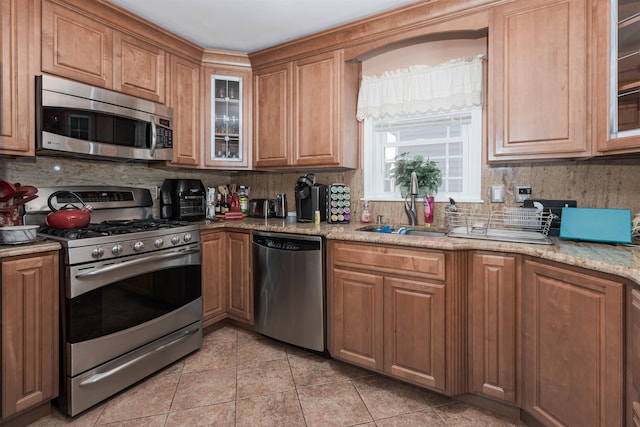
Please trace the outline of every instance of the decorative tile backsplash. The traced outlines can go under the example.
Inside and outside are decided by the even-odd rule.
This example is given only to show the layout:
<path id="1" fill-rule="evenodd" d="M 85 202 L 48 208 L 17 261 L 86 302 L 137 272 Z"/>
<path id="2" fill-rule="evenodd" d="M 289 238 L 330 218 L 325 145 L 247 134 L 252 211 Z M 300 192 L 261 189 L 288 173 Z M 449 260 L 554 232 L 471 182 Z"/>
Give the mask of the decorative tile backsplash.
<path id="1" fill-rule="evenodd" d="M 249 185 L 251 189 L 250 198 L 274 198 L 277 193 L 287 193 L 289 211 L 295 211 L 294 187 L 298 177 L 305 174 L 304 170 L 292 172 L 252 172 L 232 173 L 155 167 L 144 164 L 57 158 L 53 157 L 39 157 L 35 159 L 2 160 L 0 167 L 0 179 L 38 186 L 85 185 L 89 184 L 134 186 L 148 188 L 153 192 L 156 186 L 160 186 L 165 178 L 184 178 L 201 179 L 205 187 L 231 183 Z M 482 173 L 483 203 L 468 206 L 485 212 L 504 205 L 489 203 L 488 190 L 491 185 L 505 185 L 506 206 L 514 206 L 514 184 L 530 184 L 534 198 L 559 199 L 576 199 L 579 207 L 631 208 L 634 213 L 640 212 L 640 159 L 625 159 L 621 160 L 596 160 L 569 162 L 518 164 L 492 167 L 483 166 Z M 316 172 L 316 181 L 323 184 L 340 182 L 349 185 L 352 191 L 353 218 L 359 218 L 362 207 L 363 187 L 363 175 L 361 169 L 335 172 Z M 370 205 L 373 220 L 380 214 L 386 223 L 407 223 L 402 202 L 380 202 L 372 201 Z M 441 215 L 444 204 L 437 203 L 434 226 L 442 222 Z M 418 219 L 422 219 L 422 203 L 417 203 Z"/>

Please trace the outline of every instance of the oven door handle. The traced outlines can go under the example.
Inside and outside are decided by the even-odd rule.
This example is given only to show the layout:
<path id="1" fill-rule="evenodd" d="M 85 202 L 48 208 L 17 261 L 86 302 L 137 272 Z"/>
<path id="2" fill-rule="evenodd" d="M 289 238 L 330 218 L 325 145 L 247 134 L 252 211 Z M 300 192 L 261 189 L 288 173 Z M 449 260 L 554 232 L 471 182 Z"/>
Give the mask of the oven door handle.
<path id="1" fill-rule="evenodd" d="M 134 365 L 142 362 L 167 348 L 177 344 L 199 331 L 200 329 L 196 327 L 185 331 L 178 337 L 154 349 L 105 372 L 90 376 L 90 377 L 82 381 L 79 385 L 80 387 L 93 385 L 114 375 Z"/>
<path id="2" fill-rule="evenodd" d="M 174 258 L 183 257 L 186 255 L 201 253 L 199 248 L 197 249 L 190 249 L 182 251 L 153 255 L 116 264 L 112 264 L 107 266 L 84 272 L 75 275 L 75 279 L 82 279 L 90 277 L 94 277 L 98 275 L 108 273 L 115 270 L 137 266 L 149 263 L 156 263 L 159 261 L 165 261 Z"/>

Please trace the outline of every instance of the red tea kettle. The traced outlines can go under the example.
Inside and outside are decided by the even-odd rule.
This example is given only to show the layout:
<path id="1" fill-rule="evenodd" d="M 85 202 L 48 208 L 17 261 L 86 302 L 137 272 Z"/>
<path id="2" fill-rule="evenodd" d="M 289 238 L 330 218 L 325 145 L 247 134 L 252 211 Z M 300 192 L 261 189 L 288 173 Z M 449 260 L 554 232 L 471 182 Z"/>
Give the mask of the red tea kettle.
<path id="1" fill-rule="evenodd" d="M 48 205 L 51 210 L 51 213 L 47 215 L 46 220 L 47 225 L 53 228 L 65 229 L 70 228 L 81 228 L 87 226 L 90 222 L 91 217 L 90 213 L 92 209 L 91 206 L 85 204 L 81 198 L 76 194 L 72 192 L 63 190 L 52 193 L 47 200 Z M 68 203 L 58 209 L 54 208 L 52 201 L 54 197 L 63 194 L 68 194 L 74 196 L 83 206 L 82 210 L 71 203 Z"/>

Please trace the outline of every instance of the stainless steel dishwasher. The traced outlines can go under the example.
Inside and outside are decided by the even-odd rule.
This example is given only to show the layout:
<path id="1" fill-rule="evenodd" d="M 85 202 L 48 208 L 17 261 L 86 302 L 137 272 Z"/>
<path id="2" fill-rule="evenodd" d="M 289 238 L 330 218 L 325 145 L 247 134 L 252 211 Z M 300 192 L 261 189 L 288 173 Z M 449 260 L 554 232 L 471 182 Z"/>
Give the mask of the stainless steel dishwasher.
<path id="1" fill-rule="evenodd" d="M 326 348 L 326 301 L 324 268 L 325 263 L 323 237 L 283 233 L 261 232 L 253 232 L 252 240 L 254 267 L 254 328 L 257 332 L 284 342 L 309 349 L 323 352 Z"/>

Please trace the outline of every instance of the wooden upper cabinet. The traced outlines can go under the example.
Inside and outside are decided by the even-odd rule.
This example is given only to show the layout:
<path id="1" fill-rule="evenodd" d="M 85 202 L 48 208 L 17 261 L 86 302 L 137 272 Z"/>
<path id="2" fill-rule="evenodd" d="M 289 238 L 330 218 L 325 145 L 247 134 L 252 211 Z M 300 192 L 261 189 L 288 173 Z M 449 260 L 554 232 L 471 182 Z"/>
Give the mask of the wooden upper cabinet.
<path id="1" fill-rule="evenodd" d="M 566 266 L 526 259 L 523 268 L 522 301 L 523 312 L 522 353 L 523 389 L 522 408 L 545 425 L 563 426 L 623 426 L 623 377 L 623 314 L 624 284 L 594 276 L 591 271 L 570 269 Z"/>
<path id="2" fill-rule="evenodd" d="M 37 22 L 38 9 L 34 0 L 0 0 L 0 154 L 26 156 L 31 156 L 35 155 L 34 120 L 34 70 L 39 52 L 39 26 Z"/>
<path id="3" fill-rule="evenodd" d="M 166 55 L 163 49 L 122 33 L 114 31 L 114 86 L 115 90 L 161 103 L 165 103 L 165 91 Z"/>
<path id="4" fill-rule="evenodd" d="M 12 257 L 2 260 L 1 267 L 2 301 L 1 321 L 2 343 L 2 420 L 26 410 L 48 402 L 58 395 L 58 317 L 58 252 L 48 252 L 30 256 Z"/>
<path id="5" fill-rule="evenodd" d="M 520 332 L 520 274 L 521 262 L 519 256 L 507 254 L 475 252 L 470 256 L 469 291 L 469 369 L 470 391 L 478 393 L 513 404 L 518 403 L 520 398 L 519 388 Z"/>
<path id="6" fill-rule="evenodd" d="M 201 83 L 202 87 L 203 131 L 202 150 L 203 155 L 202 162 L 204 167 L 236 170 L 247 169 L 251 167 L 251 120 L 252 80 L 251 71 L 248 67 L 220 66 L 207 65 L 202 67 Z"/>
<path id="7" fill-rule="evenodd" d="M 637 93 L 640 86 L 640 57 L 638 53 L 640 48 L 640 21 L 637 16 L 633 17 L 638 11 L 639 1 L 628 1 L 594 0 L 594 41 L 595 49 L 592 62 L 595 72 L 594 86 L 595 90 L 593 106 L 594 110 L 593 133 L 597 146 L 598 154 L 607 155 L 622 153 L 640 153 L 640 98 Z M 617 44 L 612 42 L 611 32 L 618 33 Z M 616 15 L 619 23 L 612 23 L 612 12 Z M 617 124 L 613 123 L 612 113 L 617 113 Z M 617 70 L 616 76 L 611 74 L 613 69 Z M 612 64 L 613 57 L 617 63 Z M 617 8 L 613 11 L 612 6 Z"/>
<path id="8" fill-rule="evenodd" d="M 493 9 L 489 31 L 489 59 L 490 63 L 488 97 L 488 161 L 505 161 L 526 159 L 575 158 L 591 155 L 587 118 L 589 70 L 588 65 L 588 37 L 590 29 L 590 4 L 588 0 L 520 0 Z"/>
<path id="9" fill-rule="evenodd" d="M 89 16 L 48 0 L 42 2 L 42 71 L 79 81 L 91 85 L 114 90 L 160 103 L 165 103 L 167 55 L 161 47 L 121 32 Z"/>
<path id="10" fill-rule="evenodd" d="M 253 160 L 255 168 L 285 167 L 290 164 L 291 112 L 291 83 L 292 63 L 267 68 L 255 72 L 253 79 L 254 106 L 253 111 Z"/>
<path id="11" fill-rule="evenodd" d="M 182 166 L 191 166 L 196 167 L 200 165 L 200 146 L 201 142 L 200 111 L 200 64 L 170 54 L 170 86 L 169 105 L 173 110 L 174 133 L 173 138 L 173 160 L 171 164 Z"/>
<path id="12" fill-rule="evenodd" d="M 108 26 L 70 9 L 52 2 L 46 0 L 42 1 L 42 71 L 76 80 L 92 85 L 109 89 L 113 87 L 113 30 Z"/>
<path id="13" fill-rule="evenodd" d="M 254 164 L 256 168 L 317 167 L 340 167 L 355 168 L 358 164 L 358 125 L 355 119 L 360 63 L 345 62 L 342 49 L 292 61 L 288 63 L 256 71 L 254 79 Z"/>

